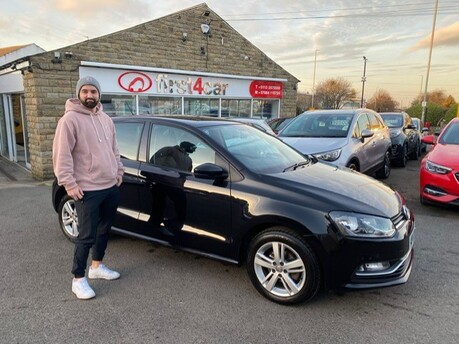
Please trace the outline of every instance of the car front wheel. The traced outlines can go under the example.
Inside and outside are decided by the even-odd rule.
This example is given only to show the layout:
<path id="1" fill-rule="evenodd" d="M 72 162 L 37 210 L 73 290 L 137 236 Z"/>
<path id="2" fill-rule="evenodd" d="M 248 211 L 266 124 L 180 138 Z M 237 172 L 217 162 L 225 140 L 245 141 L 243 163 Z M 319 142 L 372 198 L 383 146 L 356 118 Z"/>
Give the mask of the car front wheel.
<path id="1" fill-rule="evenodd" d="M 390 176 L 391 170 L 391 156 L 389 151 L 388 151 L 385 153 L 383 165 L 376 173 L 376 177 L 379 179 L 386 179 Z"/>
<path id="2" fill-rule="evenodd" d="M 252 241 L 249 248 L 247 258 L 247 268 L 249 276 L 256 289 L 269 300 L 282 304 L 296 304 L 313 298 L 319 290 L 321 283 L 321 274 L 319 264 L 315 254 L 306 242 L 299 236 L 295 232 L 283 227 L 274 227 L 257 235 Z"/>
<path id="3" fill-rule="evenodd" d="M 77 213 L 75 207 L 75 201 L 67 195 L 65 195 L 60 202 L 58 208 L 58 212 L 59 222 L 61 229 L 63 233 L 70 241 L 74 242 L 78 235 L 78 220 Z"/>

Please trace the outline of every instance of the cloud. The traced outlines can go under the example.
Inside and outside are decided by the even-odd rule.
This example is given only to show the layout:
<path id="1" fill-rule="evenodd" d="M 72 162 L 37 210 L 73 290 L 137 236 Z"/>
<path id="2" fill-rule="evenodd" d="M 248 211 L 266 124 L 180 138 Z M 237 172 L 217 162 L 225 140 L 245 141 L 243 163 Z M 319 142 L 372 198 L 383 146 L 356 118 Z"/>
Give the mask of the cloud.
<path id="1" fill-rule="evenodd" d="M 434 40 L 434 45 L 438 47 L 441 46 L 454 46 L 459 45 L 459 21 L 449 26 L 439 29 L 435 31 Z M 429 35 L 424 38 L 416 43 L 410 50 L 411 52 L 422 49 L 430 47 L 431 35 Z"/>

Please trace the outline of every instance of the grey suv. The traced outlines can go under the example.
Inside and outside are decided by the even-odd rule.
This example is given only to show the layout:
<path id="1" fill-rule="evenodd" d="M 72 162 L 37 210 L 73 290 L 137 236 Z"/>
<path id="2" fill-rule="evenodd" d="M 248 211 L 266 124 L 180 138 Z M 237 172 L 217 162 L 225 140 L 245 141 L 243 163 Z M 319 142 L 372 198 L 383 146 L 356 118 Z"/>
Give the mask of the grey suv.
<path id="1" fill-rule="evenodd" d="M 384 123 L 379 114 L 369 109 L 344 109 L 339 110 L 324 110 L 308 111 L 292 119 L 283 130 L 278 133 L 279 138 L 302 153 L 314 156 L 320 160 L 347 167 L 369 175 L 376 173 L 377 178 L 384 179 L 389 177 L 391 168 L 391 143 L 389 129 Z"/>

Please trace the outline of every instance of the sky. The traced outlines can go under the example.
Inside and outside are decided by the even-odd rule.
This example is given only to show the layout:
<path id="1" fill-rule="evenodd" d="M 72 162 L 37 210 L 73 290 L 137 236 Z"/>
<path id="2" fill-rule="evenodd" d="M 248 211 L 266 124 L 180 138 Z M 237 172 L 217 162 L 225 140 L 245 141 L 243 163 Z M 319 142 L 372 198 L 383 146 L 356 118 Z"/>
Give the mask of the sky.
<path id="1" fill-rule="evenodd" d="M 327 0 L 243 0 L 206 0 L 207 5 L 237 31 L 282 67 L 301 81 L 298 86 L 299 92 L 313 92 L 319 83 L 332 78 L 343 78 L 351 83 L 360 99 L 362 92 L 362 78 L 365 69 L 364 99 L 369 100 L 378 90 L 385 90 L 403 107 L 408 107 L 413 99 L 424 93 L 427 81 L 427 91 L 442 90 L 459 102 L 459 0 L 438 0 L 438 9 L 435 17 L 435 0 Z M 34 43 L 45 50 L 53 50 L 132 27 L 199 4 L 205 1 L 187 0 L 23 0 L 5 1 L 1 4 L 0 19 L 0 47 Z M 429 49 L 435 20 L 433 48 Z M 431 62 L 428 70 L 429 54 Z"/>

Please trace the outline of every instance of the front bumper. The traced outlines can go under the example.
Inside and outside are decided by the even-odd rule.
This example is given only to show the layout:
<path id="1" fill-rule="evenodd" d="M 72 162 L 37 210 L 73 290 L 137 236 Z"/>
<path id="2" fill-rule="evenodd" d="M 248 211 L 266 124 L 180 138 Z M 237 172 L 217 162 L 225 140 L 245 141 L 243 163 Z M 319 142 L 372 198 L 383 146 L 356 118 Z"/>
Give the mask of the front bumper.
<path id="1" fill-rule="evenodd" d="M 326 283 L 329 288 L 343 288 L 355 289 L 378 288 L 392 286 L 405 283 L 409 278 L 413 264 L 414 254 L 414 239 L 415 225 L 413 213 L 406 208 L 406 209 L 392 219 L 397 229 L 396 233 L 392 238 L 380 239 L 359 239 L 346 237 L 341 239 L 330 261 L 332 274 L 331 276 L 327 276 L 328 280 Z M 378 268 L 372 269 L 363 269 L 364 266 L 375 266 Z"/>
<path id="2" fill-rule="evenodd" d="M 393 144 L 391 147 L 391 160 L 396 160 L 400 159 L 400 158 L 402 154 L 402 149 L 403 145 L 399 144 Z"/>

